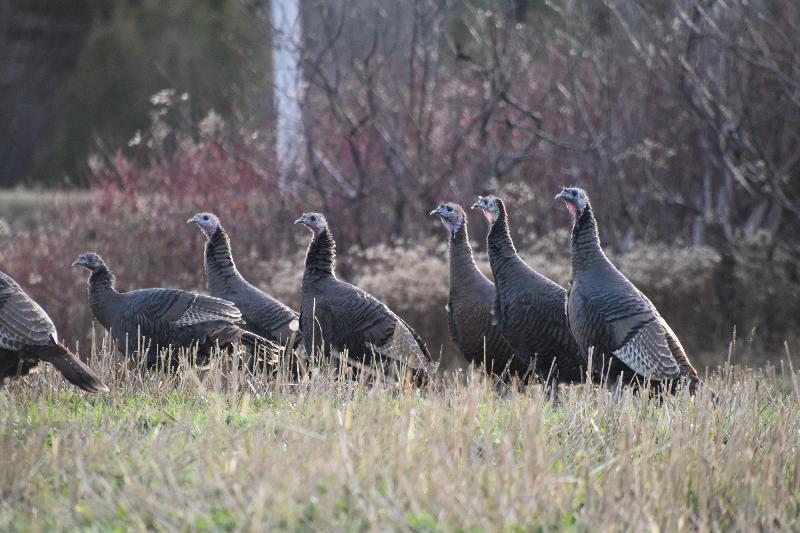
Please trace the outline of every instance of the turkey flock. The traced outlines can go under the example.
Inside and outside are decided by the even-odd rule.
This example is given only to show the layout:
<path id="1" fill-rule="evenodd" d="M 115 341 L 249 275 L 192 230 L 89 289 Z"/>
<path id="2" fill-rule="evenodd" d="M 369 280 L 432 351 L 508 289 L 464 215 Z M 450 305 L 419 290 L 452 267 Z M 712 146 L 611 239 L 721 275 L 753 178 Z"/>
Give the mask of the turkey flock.
<path id="1" fill-rule="evenodd" d="M 513 244 L 505 202 L 494 196 L 480 197 L 471 207 L 482 212 L 489 224 L 487 244 L 493 283 L 477 268 L 469 241 L 466 210 L 454 202 L 443 203 L 429 213 L 440 218 L 449 235 L 449 296 L 447 308 L 450 336 L 467 361 L 505 380 L 543 383 L 550 391 L 559 384 L 589 381 L 613 387 L 651 383 L 655 390 L 673 391 L 682 383 L 693 393 L 700 381 L 678 338 L 654 306 L 608 259 L 600 244 L 597 223 L 585 190 L 568 186 L 558 194 L 571 214 L 571 280 L 567 290 L 534 270 L 521 259 Z M 437 369 L 425 343 L 405 321 L 377 298 L 335 276 L 336 243 L 324 215 L 310 212 L 295 220 L 313 233 L 305 258 L 299 313 L 248 282 L 236 268 L 229 237 L 216 215 L 202 212 L 189 219 L 205 235 L 205 274 L 209 296 L 178 289 L 148 288 L 119 293 L 114 273 L 98 253 L 83 252 L 72 265 L 89 270 L 88 303 L 95 320 L 108 330 L 120 352 L 142 363 L 144 369 L 172 370 L 180 362 L 179 353 L 188 354 L 190 365 L 207 366 L 216 353 L 232 352 L 247 371 L 267 371 L 283 359 L 306 363 L 318 357 L 336 368 L 370 376 L 409 377 L 419 385 L 429 380 Z M 71 384 L 92 393 L 109 391 L 96 374 L 62 343 L 48 314 L 11 278 L 0 271 L 0 385 L 32 373 L 40 362 L 50 362 Z"/>

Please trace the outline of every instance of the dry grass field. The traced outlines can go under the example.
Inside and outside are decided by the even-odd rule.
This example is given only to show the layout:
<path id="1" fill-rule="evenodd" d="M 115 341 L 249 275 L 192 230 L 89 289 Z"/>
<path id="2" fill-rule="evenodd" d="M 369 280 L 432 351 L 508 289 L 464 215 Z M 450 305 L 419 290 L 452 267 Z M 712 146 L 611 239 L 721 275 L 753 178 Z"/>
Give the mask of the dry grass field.
<path id="1" fill-rule="evenodd" d="M 479 373 L 433 383 L 421 391 L 334 378 L 325 368 L 298 383 L 283 376 L 251 377 L 218 366 L 203 372 L 186 369 L 173 376 L 132 372 L 103 346 L 92 349 L 91 360 L 113 392 L 95 397 L 75 391 L 50 368 L 0 391 L 0 447 L 4 454 L 0 477 L 0 531 L 74 530 L 92 531 L 377 530 L 425 531 L 740 530 L 797 530 L 800 526 L 800 375 L 791 369 L 787 353 L 781 366 L 751 371 L 725 365 L 712 374 L 695 398 L 684 392 L 660 400 L 626 391 L 618 396 L 590 386 L 564 387 L 555 402 L 536 387 L 520 391 L 490 382 Z"/>
<path id="2" fill-rule="evenodd" d="M 284 375 L 248 377 L 221 365 L 206 371 L 186 369 L 173 376 L 130 371 L 101 340 L 95 347 L 85 292 L 86 277 L 68 265 L 84 249 L 99 250 L 112 260 L 123 290 L 154 285 L 203 290 L 201 238 L 184 221 L 206 203 L 194 199 L 178 206 L 163 196 L 18 191 L 0 193 L 1 269 L 14 275 L 53 317 L 62 336 L 96 367 L 113 392 L 95 397 L 74 390 L 52 368 L 0 390 L 0 531 L 80 530 L 84 531 L 387 530 L 415 531 L 792 530 L 800 529 L 800 375 L 790 367 L 790 350 L 774 349 L 778 341 L 761 342 L 765 325 L 774 338 L 795 338 L 780 332 L 795 331 L 798 286 L 787 281 L 779 263 L 756 260 L 738 270 L 735 285 L 739 312 L 755 325 L 740 328 L 736 350 L 717 349 L 732 333 L 720 310 L 725 294 L 716 282 L 720 259 L 711 249 L 642 243 L 614 260 L 658 305 L 686 344 L 699 371 L 707 373 L 716 401 L 706 388 L 693 398 L 684 393 L 662 399 L 583 386 L 565 387 L 555 402 L 535 386 L 523 391 L 496 384 L 479 373 L 466 372 L 417 390 L 338 379 L 325 369 L 297 384 Z M 420 240 L 347 250 L 339 260 L 346 277 L 380 297 L 414 325 L 449 370 L 462 366 L 446 333 L 447 251 L 441 228 L 432 222 L 430 235 Z M 296 305 L 307 235 L 297 233 L 287 212 L 287 229 L 261 219 L 261 197 L 231 220 L 238 263 L 249 279 L 285 301 Z M 568 282 L 567 231 L 530 237 L 522 252 L 529 264 L 562 283 Z M 479 243 L 485 228 L 476 220 L 473 238 Z M 477 250 L 478 262 L 486 269 L 485 252 Z"/>

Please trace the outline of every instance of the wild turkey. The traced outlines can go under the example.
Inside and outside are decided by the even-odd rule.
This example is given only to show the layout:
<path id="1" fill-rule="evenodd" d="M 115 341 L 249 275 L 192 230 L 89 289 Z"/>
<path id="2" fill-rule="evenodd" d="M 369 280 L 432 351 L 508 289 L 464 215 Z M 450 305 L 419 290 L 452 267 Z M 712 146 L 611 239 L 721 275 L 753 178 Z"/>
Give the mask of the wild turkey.
<path id="1" fill-rule="evenodd" d="M 566 293 L 564 288 L 529 267 L 518 255 L 511 239 L 506 209 L 502 200 L 494 196 L 481 197 L 472 207 L 482 209 L 490 225 L 487 242 L 491 269 L 496 285 L 496 295 L 494 308 L 495 318 L 504 336 L 517 355 L 535 362 L 535 371 L 539 378 L 551 382 L 577 382 L 583 379 L 586 368 L 586 360 L 570 332 L 565 311 Z"/>
<path id="2" fill-rule="evenodd" d="M 233 302 L 240 311 L 249 331 L 282 345 L 291 340 L 291 349 L 301 341 L 298 333 L 299 323 L 299 315 L 293 310 L 249 283 L 239 272 L 233 260 L 229 238 L 216 215 L 209 213 L 200 213 L 191 218 L 186 222 L 196 224 L 207 238 L 205 250 L 205 268 L 208 290 L 212 296 Z"/>
<path id="3" fill-rule="evenodd" d="M 480 270 L 474 260 L 468 236 L 466 213 L 460 205 L 448 202 L 442 204 L 430 213 L 439 217 L 450 235 L 449 274 L 449 298 L 447 306 L 450 333 L 454 342 L 467 360 L 477 366 L 485 364 L 488 369 L 498 374 L 505 373 L 512 375 L 524 376 L 528 369 L 527 362 L 516 358 L 510 346 L 503 337 L 499 327 L 494 323 L 493 310 L 495 295 L 495 286 Z"/>
<path id="4" fill-rule="evenodd" d="M 300 328 L 306 350 L 309 354 L 321 352 L 327 357 L 343 360 L 357 369 L 381 364 L 389 375 L 399 371 L 411 370 L 418 382 L 424 380 L 431 369 L 431 357 L 423 341 L 406 323 L 385 305 L 364 291 L 337 278 L 335 272 L 335 243 L 324 216 L 317 213 L 307 213 L 294 222 L 306 225 L 314 234 L 307 252 L 302 286 L 300 316 Z"/>
<path id="5" fill-rule="evenodd" d="M 571 246 L 572 275 L 567 310 L 570 327 L 584 354 L 593 348 L 593 369 L 608 377 L 610 386 L 621 380 L 627 381 L 645 378 L 655 381 L 671 380 L 674 385 L 680 378 L 687 378 L 693 391 L 698 381 L 698 377 L 676 335 L 654 306 L 608 259 L 601 248 L 596 221 L 586 193 L 578 187 L 565 188 L 556 197 L 564 200 L 573 218 Z"/>
<path id="6" fill-rule="evenodd" d="M 36 302 L 32 300 L 10 276 L 0 272 L 0 387 L 16 377 L 23 377 L 34 371 L 40 361 L 53 364 L 69 382 L 90 393 L 108 392 L 107 386 L 103 384 L 97 375 L 62 344 L 58 340 L 56 328 L 48 315 Z"/>
<path id="7" fill-rule="evenodd" d="M 241 312 L 231 302 L 178 289 L 149 288 L 120 293 L 115 288 L 115 276 L 97 253 L 85 252 L 72 265 L 83 267 L 91 271 L 88 284 L 89 305 L 95 317 L 114 337 L 120 350 L 125 350 L 129 356 L 139 353 L 148 368 L 158 366 L 160 349 L 197 348 L 195 363 L 200 365 L 208 363 L 210 354 L 215 347 L 228 348 L 237 343 L 244 344 L 250 353 L 267 363 L 276 361 L 281 350 L 278 345 L 244 329 Z M 173 366 L 178 361 L 172 359 Z"/>

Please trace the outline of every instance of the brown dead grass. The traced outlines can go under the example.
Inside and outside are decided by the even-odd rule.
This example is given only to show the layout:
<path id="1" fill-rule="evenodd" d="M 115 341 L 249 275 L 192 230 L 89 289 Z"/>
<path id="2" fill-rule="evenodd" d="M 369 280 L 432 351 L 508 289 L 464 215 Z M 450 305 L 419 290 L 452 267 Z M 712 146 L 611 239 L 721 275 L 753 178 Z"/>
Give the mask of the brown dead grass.
<path id="1" fill-rule="evenodd" d="M 619 397 L 589 386 L 566 387 L 554 404 L 536 386 L 522 392 L 499 387 L 478 374 L 416 391 L 335 379 L 326 368 L 296 384 L 282 377 L 248 378 L 235 372 L 184 370 L 175 377 L 131 372 L 102 347 L 93 350 L 92 362 L 113 390 L 109 395 L 89 396 L 75 391 L 50 369 L 0 391 L 0 448 L 5 452 L 0 477 L 0 530 L 82 529 L 87 530 L 393 530 L 416 531 L 575 530 L 797 530 L 800 510 L 800 375 L 787 369 L 746 370 L 727 367 L 707 381 L 717 394 L 716 403 L 706 387 L 693 398 L 683 392 L 660 401 L 626 391 Z"/>

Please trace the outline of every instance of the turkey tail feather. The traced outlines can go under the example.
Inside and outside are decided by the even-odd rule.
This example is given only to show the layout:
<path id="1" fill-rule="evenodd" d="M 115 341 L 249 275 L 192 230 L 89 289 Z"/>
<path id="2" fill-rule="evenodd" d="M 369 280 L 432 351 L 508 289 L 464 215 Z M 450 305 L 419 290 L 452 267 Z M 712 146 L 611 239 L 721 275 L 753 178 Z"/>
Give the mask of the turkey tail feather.
<path id="1" fill-rule="evenodd" d="M 244 330 L 241 335 L 241 342 L 247 349 L 251 353 L 255 356 L 263 357 L 264 361 L 269 365 L 276 364 L 280 359 L 283 347 L 276 343 L 266 339 L 254 333 Z"/>
<path id="2" fill-rule="evenodd" d="M 41 359 L 54 365 L 69 382 L 85 391 L 92 393 L 109 392 L 109 388 L 104 384 L 92 369 L 91 369 L 63 345 L 59 344 L 53 346 L 49 353 L 44 355 Z"/>

